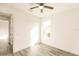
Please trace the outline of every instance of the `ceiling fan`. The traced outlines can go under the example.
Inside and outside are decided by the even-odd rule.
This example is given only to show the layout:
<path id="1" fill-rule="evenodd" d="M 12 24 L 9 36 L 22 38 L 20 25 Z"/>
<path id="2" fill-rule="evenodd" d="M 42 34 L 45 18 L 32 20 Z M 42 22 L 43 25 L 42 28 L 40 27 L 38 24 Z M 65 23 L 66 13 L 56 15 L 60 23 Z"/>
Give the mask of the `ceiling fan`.
<path id="1" fill-rule="evenodd" d="M 31 8 L 30 9 L 32 10 L 36 8 L 39 8 L 41 13 L 43 13 L 43 8 L 45 8 L 53 10 L 55 8 L 53 7 L 44 5 L 46 4 L 44 3 L 36 3 L 39 5 Z"/>

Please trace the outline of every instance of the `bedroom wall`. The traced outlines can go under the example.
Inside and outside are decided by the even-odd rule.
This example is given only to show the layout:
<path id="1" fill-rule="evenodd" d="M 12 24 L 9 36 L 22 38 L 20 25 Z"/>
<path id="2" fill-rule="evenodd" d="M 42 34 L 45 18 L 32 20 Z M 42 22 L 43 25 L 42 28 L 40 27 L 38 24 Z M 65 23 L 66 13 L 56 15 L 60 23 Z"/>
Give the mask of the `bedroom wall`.
<path id="1" fill-rule="evenodd" d="M 52 30 L 51 33 L 52 31 L 52 35 L 51 38 L 53 39 L 48 40 L 42 39 L 42 42 L 45 44 L 49 44 L 47 45 L 53 46 L 66 51 L 79 55 L 79 7 L 75 8 L 68 10 L 62 12 L 57 14 L 58 13 L 54 13 L 54 14 L 51 19 L 52 23 Z"/>
<path id="2" fill-rule="evenodd" d="M 14 34 L 13 39 L 13 52 L 16 52 L 20 50 L 28 47 L 29 45 L 30 47 L 30 38 L 31 40 L 30 35 L 30 30 L 37 24 L 39 24 L 39 20 L 40 18 L 33 16 L 30 14 L 29 14 L 26 12 L 19 9 L 14 8 L 9 6 L 1 5 L 0 6 L 0 11 L 1 13 L 5 13 L 12 14 L 13 24 L 13 36 Z"/>

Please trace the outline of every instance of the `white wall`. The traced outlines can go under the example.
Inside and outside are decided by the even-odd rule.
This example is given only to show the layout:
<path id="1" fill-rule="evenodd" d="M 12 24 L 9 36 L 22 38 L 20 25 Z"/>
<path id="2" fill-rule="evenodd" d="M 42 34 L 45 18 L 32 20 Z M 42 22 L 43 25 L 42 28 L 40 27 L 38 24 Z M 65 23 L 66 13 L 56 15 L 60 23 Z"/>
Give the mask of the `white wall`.
<path id="1" fill-rule="evenodd" d="M 14 8 L 5 6 L 6 5 L 0 5 L 0 12 L 12 14 L 13 16 L 13 35 L 14 35 L 13 39 L 14 37 L 13 42 L 13 51 L 16 52 L 22 49 L 27 48 L 30 44 L 30 32 L 31 28 L 35 26 L 37 24 L 39 24 L 39 20 L 40 21 L 38 17 L 33 16 L 24 11 Z"/>
<path id="2" fill-rule="evenodd" d="M 17 17 L 15 16 L 15 20 L 14 20 L 14 51 L 20 50 L 26 48 L 30 46 L 30 40 L 31 40 L 30 32 L 31 30 L 34 26 L 39 23 L 39 18 L 30 15 L 31 15 L 26 13 L 25 14 L 21 14 L 24 13 L 22 12 L 22 13 L 21 12 L 19 14 L 17 14 Z M 19 16 L 18 15 L 19 15 Z"/>
<path id="3" fill-rule="evenodd" d="M 59 48 L 63 50 L 68 51 L 75 54 L 79 55 L 79 7 L 75 8 L 74 8 L 63 12 L 58 14 L 55 14 L 53 15 L 51 21 L 52 19 L 52 35 L 53 33 L 52 39 L 48 40 L 42 39 L 42 42 L 51 46 L 53 46 Z"/>

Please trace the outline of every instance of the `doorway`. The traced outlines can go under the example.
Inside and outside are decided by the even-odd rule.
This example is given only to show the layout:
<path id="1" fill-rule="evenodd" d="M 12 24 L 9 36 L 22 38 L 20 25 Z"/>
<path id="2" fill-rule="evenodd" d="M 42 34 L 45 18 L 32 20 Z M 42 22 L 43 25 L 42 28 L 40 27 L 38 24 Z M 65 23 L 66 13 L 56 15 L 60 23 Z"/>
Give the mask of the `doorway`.
<path id="1" fill-rule="evenodd" d="M 11 36 L 12 38 L 11 33 L 11 16 L 3 14 L 4 13 L 0 13 L 0 55 L 7 55 L 13 52 L 13 48 L 12 41 Z"/>

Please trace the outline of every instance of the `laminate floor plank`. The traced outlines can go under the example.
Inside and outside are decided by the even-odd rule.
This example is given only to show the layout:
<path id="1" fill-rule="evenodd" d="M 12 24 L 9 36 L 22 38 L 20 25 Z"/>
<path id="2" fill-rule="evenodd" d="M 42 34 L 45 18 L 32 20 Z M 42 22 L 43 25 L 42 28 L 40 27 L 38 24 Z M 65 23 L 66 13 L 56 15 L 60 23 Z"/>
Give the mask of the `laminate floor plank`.
<path id="1" fill-rule="evenodd" d="M 74 54 L 73 54 L 62 50 L 54 47 L 48 46 L 50 45 L 41 44 L 37 44 L 37 45 L 24 49 L 13 54 L 8 53 L 10 54 L 6 54 L 6 56 L 79 56 Z M 8 50 L 8 52 L 9 52 L 9 51 Z M 0 55 L 1 55 L 1 54 L 0 53 Z"/>

